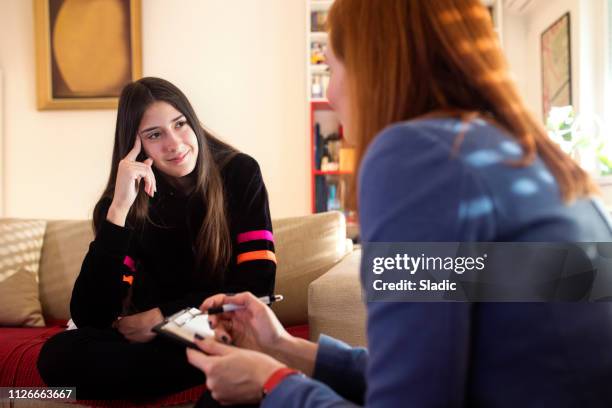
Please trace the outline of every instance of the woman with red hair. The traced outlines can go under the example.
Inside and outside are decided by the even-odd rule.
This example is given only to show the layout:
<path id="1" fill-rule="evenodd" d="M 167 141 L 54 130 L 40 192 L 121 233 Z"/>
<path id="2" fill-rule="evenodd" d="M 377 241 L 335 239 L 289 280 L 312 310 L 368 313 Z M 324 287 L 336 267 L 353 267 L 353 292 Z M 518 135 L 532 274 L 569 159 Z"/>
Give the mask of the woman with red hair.
<path id="1" fill-rule="evenodd" d="M 331 74 L 328 97 L 357 148 L 359 165 L 358 200 L 363 243 L 438 242 L 612 242 L 611 222 L 594 195 L 598 190 L 587 174 L 555 145 L 528 111 L 513 84 L 488 13 L 478 0 L 335 0 L 329 15 L 330 45 L 327 56 Z M 378 407 L 612 407 L 612 307 L 607 303 L 551 303 L 367 302 L 368 352 L 322 336 L 317 344 L 288 336 L 271 311 L 248 293 L 232 296 L 217 295 L 204 301 L 203 309 L 224 303 L 242 304 L 246 308 L 213 320 L 219 331 L 226 330 L 240 349 L 208 340 L 198 343 L 204 353 L 188 350 L 189 361 L 206 372 L 211 396 L 224 403 L 258 402 L 264 393 L 263 406 L 280 407 L 348 406 L 354 404 Z"/>

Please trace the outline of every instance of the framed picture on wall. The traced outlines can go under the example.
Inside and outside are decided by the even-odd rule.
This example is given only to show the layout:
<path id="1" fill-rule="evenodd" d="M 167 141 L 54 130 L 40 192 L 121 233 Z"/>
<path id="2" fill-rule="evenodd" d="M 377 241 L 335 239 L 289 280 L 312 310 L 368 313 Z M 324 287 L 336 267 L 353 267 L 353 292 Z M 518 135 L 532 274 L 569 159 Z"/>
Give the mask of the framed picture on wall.
<path id="1" fill-rule="evenodd" d="M 33 0 L 34 8 L 36 50 L 37 106 L 39 110 L 54 109 L 107 109 L 116 108 L 121 89 L 128 83 L 142 77 L 141 26 L 141 0 Z"/>
<path id="2" fill-rule="evenodd" d="M 571 37 L 570 14 L 569 11 L 556 21 L 541 34 L 541 59 L 542 81 L 542 96 L 543 118 L 545 122 L 552 107 L 572 105 L 571 51 Z"/>

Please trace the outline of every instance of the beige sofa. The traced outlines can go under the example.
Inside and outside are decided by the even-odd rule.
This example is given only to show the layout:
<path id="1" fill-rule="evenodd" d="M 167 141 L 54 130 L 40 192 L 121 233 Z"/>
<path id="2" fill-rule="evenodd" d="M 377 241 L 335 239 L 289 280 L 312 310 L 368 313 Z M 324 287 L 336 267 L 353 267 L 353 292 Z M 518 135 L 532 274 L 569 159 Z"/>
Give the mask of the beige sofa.
<path id="1" fill-rule="evenodd" d="M 321 214 L 273 220 L 276 254 L 278 263 L 275 292 L 284 295 L 285 300 L 273 306 L 282 323 L 289 326 L 308 323 L 308 285 L 335 265 L 353 250 L 352 242 L 346 239 L 346 227 L 343 215 L 337 212 L 330 212 Z M 40 299 L 45 319 L 70 319 L 69 304 L 72 287 L 79 272 L 82 260 L 93 237 L 90 221 L 47 221 L 41 256 L 39 274 Z"/>
<path id="2" fill-rule="evenodd" d="M 353 251 L 352 241 L 346 238 L 346 226 L 344 216 L 336 211 L 321 214 L 273 220 L 273 224 L 278 265 L 275 292 L 285 295 L 285 300 L 274 305 L 274 309 L 283 324 L 289 326 L 309 324 L 311 339 L 316 341 L 320 333 L 325 332 L 353 344 L 364 344 L 364 319 L 358 277 L 359 251 Z M 31 265 L 37 266 L 39 296 L 43 318 L 47 322 L 70 319 L 69 306 L 72 287 L 77 276 L 84 256 L 93 237 L 90 221 L 46 221 L 38 224 L 39 238 L 38 258 L 30 252 Z M 6 232 L 11 229 L 0 229 L 0 249 L 7 253 Z M 0 220 L 0 226 L 10 226 L 11 220 Z M 0 277 L 8 275 L 0 268 Z M 45 325 L 39 318 L 35 325 Z M 0 338 L 5 329 L 0 327 Z M 0 289 L 4 282 L 0 278 Z M 36 245 L 28 246 L 31 251 Z"/>
<path id="3" fill-rule="evenodd" d="M 361 258 L 361 249 L 356 249 L 350 253 L 328 271 L 315 280 L 309 285 L 308 296 L 308 305 L 310 338 L 315 341 L 322 333 L 342 340 L 353 346 L 366 346 L 366 312 L 363 300 L 359 277 L 359 266 Z"/>

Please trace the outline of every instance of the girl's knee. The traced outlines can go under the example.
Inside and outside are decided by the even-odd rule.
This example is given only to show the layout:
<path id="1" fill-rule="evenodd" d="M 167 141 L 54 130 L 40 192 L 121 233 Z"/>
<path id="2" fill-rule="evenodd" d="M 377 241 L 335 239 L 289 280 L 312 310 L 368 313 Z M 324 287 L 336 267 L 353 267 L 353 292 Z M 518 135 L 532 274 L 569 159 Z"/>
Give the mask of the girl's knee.
<path id="1" fill-rule="evenodd" d="M 78 358 L 78 353 L 75 347 L 76 339 L 75 333 L 70 331 L 64 331 L 48 339 L 43 345 L 40 351 L 37 362 L 37 367 L 40 375 L 44 382 L 49 386 L 56 386 L 69 385 L 71 375 L 75 365 L 71 361 Z"/>

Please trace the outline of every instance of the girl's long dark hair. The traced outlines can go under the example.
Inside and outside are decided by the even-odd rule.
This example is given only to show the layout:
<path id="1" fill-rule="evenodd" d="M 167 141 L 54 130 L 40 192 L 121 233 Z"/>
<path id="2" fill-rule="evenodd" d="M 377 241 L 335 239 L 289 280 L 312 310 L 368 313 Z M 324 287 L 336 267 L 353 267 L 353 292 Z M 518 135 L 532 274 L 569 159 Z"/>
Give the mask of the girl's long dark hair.
<path id="1" fill-rule="evenodd" d="M 98 233 L 106 216 L 107 205 L 113 198 L 119 163 L 133 147 L 138 128 L 145 110 L 154 102 L 161 101 L 168 103 L 184 115 L 187 122 L 196 135 L 198 146 L 198 154 L 196 166 L 191 176 L 195 179 L 195 189 L 192 194 L 204 202 L 205 214 L 198 232 L 193 247 L 196 263 L 196 271 L 197 275 L 218 279 L 222 278 L 225 269 L 229 263 L 231 255 L 231 241 L 225 205 L 225 195 L 220 170 L 239 152 L 214 136 L 201 125 L 193 108 L 184 94 L 175 86 L 169 82 L 160 78 L 146 77 L 125 86 L 120 95 L 110 175 L 105 190 L 94 208 L 93 219 L 94 230 Z M 131 228 L 142 231 L 146 223 L 151 221 L 148 214 L 149 198 L 144 191 L 144 183 L 140 183 L 140 190 L 128 214 L 126 225 Z M 156 177 L 162 176 L 154 169 Z M 145 158 L 142 152 L 139 161 Z"/>

